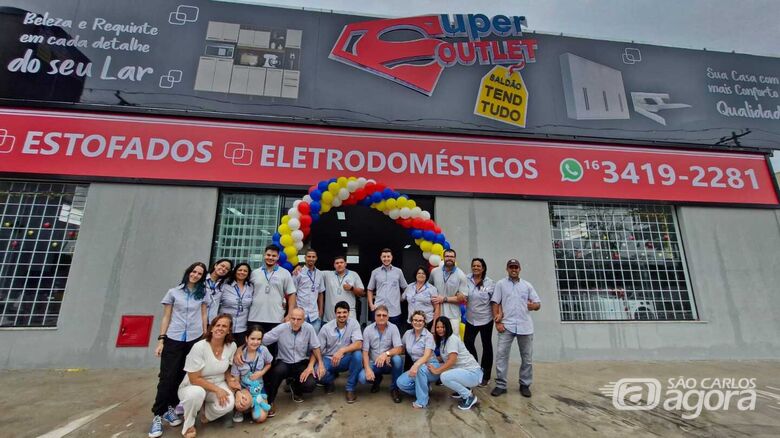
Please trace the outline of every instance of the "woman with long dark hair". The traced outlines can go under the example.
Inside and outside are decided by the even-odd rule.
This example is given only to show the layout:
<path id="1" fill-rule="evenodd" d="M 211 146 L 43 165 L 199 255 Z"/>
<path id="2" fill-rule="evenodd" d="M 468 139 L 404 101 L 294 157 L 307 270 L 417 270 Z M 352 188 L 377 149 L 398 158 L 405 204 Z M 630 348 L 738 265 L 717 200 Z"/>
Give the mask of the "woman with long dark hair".
<path id="1" fill-rule="evenodd" d="M 251 268 L 248 263 L 239 263 L 227 276 L 220 287 L 220 298 L 219 313 L 232 315 L 233 321 L 233 331 L 232 335 L 238 346 L 244 345 L 250 308 L 254 295 L 254 286 L 252 282 L 249 278 Z"/>
<path id="2" fill-rule="evenodd" d="M 179 285 L 168 290 L 161 302 L 163 306 L 163 315 L 155 355 L 161 358 L 159 378 L 155 400 L 152 410 L 154 417 L 148 436 L 152 438 L 161 436 L 163 432 L 162 425 L 163 420 L 173 427 L 181 424 L 181 420 L 175 412 L 174 408 L 178 403 L 177 389 L 185 375 L 184 368 L 186 356 L 198 340 L 203 336 L 207 326 L 207 309 L 204 280 L 207 267 L 204 263 L 195 262 L 186 269 Z"/>
<path id="3" fill-rule="evenodd" d="M 428 270 L 422 266 L 418 266 L 415 272 L 415 282 L 408 285 L 401 298 L 402 300 L 406 300 L 408 304 L 408 313 L 409 317 L 408 322 L 411 323 L 411 318 L 414 312 L 418 310 L 422 311 L 425 315 L 426 329 L 431 330 L 433 321 L 439 317 L 440 313 L 440 304 L 434 304 L 432 298 L 438 296 L 438 292 L 435 286 L 428 282 L 429 276 Z"/>
<path id="4" fill-rule="evenodd" d="M 183 368 L 187 373 L 178 390 L 178 395 L 182 402 L 185 411 L 182 432 L 185 438 L 192 438 L 196 437 L 195 421 L 199 411 L 202 425 L 215 420 L 233 411 L 234 405 L 234 391 L 238 391 L 241 387 L 237 378 L 231 376 L 230 367 L 233 356 L 236 350 L 236 346 L 232 339 L 232 317 L 227 314 L 219 314 L 212 322 L 205 338 L 196 343 L 186 357 L 186 361 Z"/>
<path id="5" fill-rule="evenodd" d="M 483 376 L 483 372 L 480 366 L 465 346 L 458 336 L 453 336 L 451 323 L 447 317 L 441 317 L 435 321 L 434 333 L 435 341 L 439 348 L 441 365 L 428 364 L 427 366 L 431 374 L 440 378 L 443 385 L 453 390 L 459 399 L 458 407 L 463 410 L 467 410 L 477 403 L 477 396 L 470 390 L 479 384 Z"/>
<path id="6" fill-rule="evenodd" d="M 232 269 L 233 263 L 231 260 L 223 258 L 216 261 L 212 266 L 205 280 L 208 311 L 207 321 L 211 321 L 219 314 L 220 296 L 220 287 L 225 278 L 230 272 Z"/>
<path id="7" fill-rule="evenodd" d="M 467 299 L 464 341 L 466 347 L 473 357 L 478 358 L 475 342 L 478 333 L 481 339 L 482 349 L 481 366 L 484 374 L 479 386 L 487 386 L 490 379 L 493 365 L 493 348 L 492 343 L 493 325 L 492 300 L 495 282 L 487 276 L 487 266 L 483 258 L 473 258 L 471 264 L 472 273 L 467 276 L 469 288 L 469 294 Z"/>

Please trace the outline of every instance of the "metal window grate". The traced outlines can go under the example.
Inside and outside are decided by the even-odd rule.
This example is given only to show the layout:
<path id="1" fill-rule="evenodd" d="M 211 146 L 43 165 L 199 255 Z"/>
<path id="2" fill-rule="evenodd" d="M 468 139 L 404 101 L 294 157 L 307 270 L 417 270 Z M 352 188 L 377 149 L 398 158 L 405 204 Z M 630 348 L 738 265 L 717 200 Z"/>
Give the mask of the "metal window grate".
<path id="1" fill-rule="evenodd" d="M 272 237 L 279 221 L 280 205 L 280 197 L 275 195 L 266 195 L 249 193 L 223 192 L 220 195 L 212 262 L 222 258 L 227 258 L 237 262 L 248 261 L 254 268 L 259 267 L 262 261 L 264 247 L 272 242 Z"/>
<path id="2" fill-rule="evenodd" d="M 551 203 L 549 207 L 561 317 L 563 321 L 638 320 L 694 320 L 698 318 L 688 277 L 682 245 L 680 241 L 674 207 L 663 205 L 572 203 Z"/>
<path id="3" fill-rule="evenodd" d="M 85 206 L 88 186 L 84 185 L 28 182 L 0 181 L 1 218 L 0 225 L 0 327 L 56 327 L 61 304 Z"/>

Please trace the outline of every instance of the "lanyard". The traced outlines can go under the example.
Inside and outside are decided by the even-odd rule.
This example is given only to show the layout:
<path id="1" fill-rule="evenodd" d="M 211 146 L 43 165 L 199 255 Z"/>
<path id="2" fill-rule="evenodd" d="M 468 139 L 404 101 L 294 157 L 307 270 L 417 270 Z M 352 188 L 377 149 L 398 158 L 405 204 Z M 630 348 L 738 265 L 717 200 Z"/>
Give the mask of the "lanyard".
<path id="1" fill-rule="evenodd" d="M 336 275 L 339 284 L 338 291 L 339 296 L 344 291 L 343 286 L 342 286 L 349 273 L 349 271 L 345 269 L 344 275 L 340 278 L 337 272 Z"/>
<path id="2" fill-rule="evenodd" d="M 255 353 L 255 358 L 253 362 L 249 362 L 247 354 L 249 352 L 247 351 L 244 352 L 244 361 L 249 367 L 251 372 L 254 373 L 257 369 L 257 364 L 260 356 L 260 352 L 258 348 Z"/>
<path id="3" fill-rule="evenodd" d="M 346 332 L 346 330 L 347 328 L 345 324 L 344 330 L 343 332 L 338 329 L 338 326 L 335 327 L 335 330 L 337 334 L 337 345 L 340 344 L 343 337 Z"/>
<path id="4" fill-rule="evenodd" d="M 311 289 L 312 293 L 316 293 L 316 282 L 317 274 L 316 267 L 314 271 L 310 270 L 307 267 L 306 272 L 307 276 L 310 280 L 311 284 Z"/>
<path id="5" fill-rule="evenodd" d="M 447 276 L 447 272 L 445 268 L 443 266 L 442 270 L 442 274 L 444 282 L 443 286 L 444 288 L 444 293 L 446 297 L 450 296 L 449 292 L 449 288 L 450 286 L 448 282 L 448 281 L 451 277 L 457 271 L 457 267 L 453 267 L 453 270 Z"/>
<path id="6" fill-rule="evenodd" d="M 415 286 L 415 294 L 413 295 L 412 296 L 410 300 L 412 304 L 415 304 L 417 300 L 417 295 L 423 293 L 428 287 L 428 283 L 424 284 L 423 288 L 418 290 L 417 288 L 417 284 L 415 283 L 414 288 Z"/>
<path id="7" fill-rule="evenodd" d="M 280 266 L 276 265 L 275 264 L 273 271 L 269 277 L 267 270 L 264 266 L 263 271 L 263 272 L 267 282 L 265 289 L 265 293 L 268 294 L 270 293 L 272 281 L 273 278 Z"/>
<path id="8" fill-rule="evenodd" d="M 206 283 L 211 292 L 211 293 L 213 296 L 216 292 L 216 284 L 218 284 L 209 278 L 207 278 L 206 281 Z"/>
<path id="9" fill-rule="evenodd" d="M 244 286 L 244 292 L 239 294 L 240 290 L 238 284 L 234 284 L 233 286 L 237 296 L 238 300 L 236 316 L 237 318 L 243 310 L 243 297 L 245 293 L 247 288 L 246 283 Z"/>

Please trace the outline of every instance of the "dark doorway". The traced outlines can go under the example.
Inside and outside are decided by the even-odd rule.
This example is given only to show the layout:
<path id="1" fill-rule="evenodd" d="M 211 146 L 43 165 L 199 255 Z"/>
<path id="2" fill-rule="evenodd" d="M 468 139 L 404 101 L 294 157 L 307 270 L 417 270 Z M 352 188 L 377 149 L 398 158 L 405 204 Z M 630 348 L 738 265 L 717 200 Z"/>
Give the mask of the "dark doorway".
<path id="1" fill-rule="evenodd" d="M 367 288 L 371 271 L 380 265 L 380 250 L 386 247 L 393 251 L 393 265 L 402 269 L 407 282 L 414 280 L 413 274 L 417 266 L 422 265 L 427 266 L 427 262 L 407 230 L 381 212 L 365 206 L 337 207 L 325 214 L 312 226 L 310 239 L 305 246 L 315 249 L 318 254 L 317 267 L 322 270 L 332 270 L 334 256 L 347 255 L 349 269 L 358 273 Z M 434 197 L 414 196 L 417 205 L 433 215 L 434 205 Z M 363 297 L 358 305 L 359 321 L 363 324 L 367 319 L 367 301 Z M 287 198 L 284 207 L 292 206 L 292 202 L 298 198 Z M 407 305 L 402 305 L 405 314 Z"/>

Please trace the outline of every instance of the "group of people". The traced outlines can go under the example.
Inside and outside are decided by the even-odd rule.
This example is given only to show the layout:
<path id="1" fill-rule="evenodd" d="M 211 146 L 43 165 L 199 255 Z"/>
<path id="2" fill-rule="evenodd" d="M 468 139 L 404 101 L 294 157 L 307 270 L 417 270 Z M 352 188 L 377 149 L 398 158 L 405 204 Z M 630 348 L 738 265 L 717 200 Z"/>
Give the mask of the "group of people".
<path id="1" fill-rule="evenodd" d="M 317 269 L 317 252 L 310 248 L 305 254 L 305 264 L 291 273 L 278 265 L 279 248 L 270 244 L 264 251 L 263 266 L 254 270 L 246 263 L 234 264 L 228 259 L 217 260 L 208 271 L 206 265 L 197 261 L 186 269 L 180 284 L 168 290 L 162 301 L 164 311 L 155 354 L 161 358 L 157 394 L 152 410 L 154 417 L 149 434 L 151 438 L 163 435 L 163 421 L 174 427 L 183 423 L 182 435 L 195 438 L 197 417 L 202 425 L 233 412 L 233 420 L 240 423 L 248 413 L 256 423 L 276 415 L 274 403 L 280 388 L 284 386 L 295 402 L 303 402 L 302 395 L 321 385 L 326 393 L 334 393 L 334 382 L 340 372 L 346 374 L 345 402 L 355 403 L 357 385 L 370 384 L 370 393 L 379 392 L 384 375 L 391 374 L 390 393 L 393 401 L 400 404 L 403 392 L 414 397 L 413 408 L 427 408 L 431 384 L 441 384 L 452 390 L 460 409 L 468 410 L 478 402 L 472 388 L 489 384 L 493 363 L 493 326 L 498 332 L 495 384 L 491 396 L 506 394 L 509 353 L 515 339 L 521 352 L 520 391 L 523 396 L 531 397 L 533 324 L 528 312 L 540 309 L 540 298 L 530 283 L 520 278 L 520 262 L 511 258 L 506 265 L 507 276 L 495 282 L 487 276 L 487 265 L 482 258 L 473 258 L 469 275 L 456 266 L 456 252 L 450 248 L 444 252 L 444 264 L 430 271 L 422 265 L 415 270 L 415 282 L 407 283 L 401 270 L 392 265 L 393 255 L 390 249 L 380 251 L 381 266 L 373 270 L 366 288 L 358 274 L 348 269 L 345 256 L 335 257 L 332 272 Z M 372 322 L 363 329 L 355 317 L 357 299 L 366 295 Z M 461 304 L 465 304 L 465 331 L 460 339 Z M 476 337 L 480 335 L 482 347 L 481 363 L 477 361 Z M 409 316 L 404 321 L 401 302 L 406 301 Z"/>

